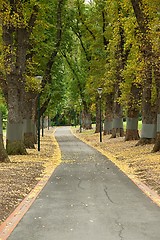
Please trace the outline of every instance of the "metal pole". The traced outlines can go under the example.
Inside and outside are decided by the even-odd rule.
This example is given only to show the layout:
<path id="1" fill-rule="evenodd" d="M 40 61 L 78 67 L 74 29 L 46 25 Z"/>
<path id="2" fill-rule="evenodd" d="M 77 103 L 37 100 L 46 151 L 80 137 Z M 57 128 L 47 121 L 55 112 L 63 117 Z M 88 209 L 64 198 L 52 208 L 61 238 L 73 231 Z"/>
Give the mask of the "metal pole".
<path id="1" fill-rule="evenodd" d="M 40 151 L 40 92 L 38 95 L 38 127 L 37 125 L 38 129 L 38 151 Z"/>
<path id="2" fill-rule="evenodd" d="M 81 110 L 80 117 L 80 133 L 82 133 L 82 112 Z"/>
<path id="3" fill-rule="evenodd" d="M 101 94 L 100 96 L 100 142 L 102 142 L 102 117 L 101 114 L 102 116 L 101 111 Z"/>
<path id="4" fill-rule="evenodd" d="M 74 125 L 76 129 L 77 121 L 77 115 L 76 108 L 77 106 L 75 104 L 74 117 Z"/>
<path id="5" fill-rule="evenodd" d="M 102 114 L 101 111 L 102 113 L 101 108 L 101 99 L 102 89 L 100 86 L 97 90 L 99 95 L 99 102 L 100 116 L 100 142 L 102 142 Z"/>
<path id="6" fill-rule="evenodd" d="M 80 133 L 82 133 L 82 111 L 81 102 L 80 105 Z"/>

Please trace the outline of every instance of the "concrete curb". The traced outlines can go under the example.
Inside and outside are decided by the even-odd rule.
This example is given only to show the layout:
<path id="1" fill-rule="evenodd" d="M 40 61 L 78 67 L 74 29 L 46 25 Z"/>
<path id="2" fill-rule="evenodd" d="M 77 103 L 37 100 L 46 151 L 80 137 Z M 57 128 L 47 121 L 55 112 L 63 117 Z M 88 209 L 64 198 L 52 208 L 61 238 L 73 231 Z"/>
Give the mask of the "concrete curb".
<path id="1" fill-rule="evenodd" d="M 28 210 L 36 199 L 39 194 L 45 186 L 55 169 L 58 165 L 55 165 L 48 173 L 44 175 L 34 188 L 24 199 L 18 206 L 5 221 L 5 222 L 2 223 L 0 227 L 0 240 L 6 240 L 12 232 L 17 225 Z M 56 146 L 55 152 L 54 155 L 59 160 L 61 159 L 61 152 L 58 144 L 55 138 L 54 139 L 54 143 Z M 61 161 L 57 161 L 59 162 Z"/>
<path id="2" fill-rule="evenodd" d="M 140 189 L 156 204 L 160 207 L 160 197 L 156 192 L 151 189 L 146 185 L 137 179 L 133 176 L 127 175 L 139 188 Z"/>

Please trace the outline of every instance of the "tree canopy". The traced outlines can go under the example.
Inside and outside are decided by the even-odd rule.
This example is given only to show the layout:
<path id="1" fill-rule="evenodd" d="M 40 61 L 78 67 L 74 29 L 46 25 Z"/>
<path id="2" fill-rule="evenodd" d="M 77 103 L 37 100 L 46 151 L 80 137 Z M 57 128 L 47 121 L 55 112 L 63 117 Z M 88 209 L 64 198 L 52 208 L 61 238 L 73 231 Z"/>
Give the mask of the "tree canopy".
<path id="1" fill-rule="evenodd" d="M 41 0 L 19 1 L 1 0 L 0 11 L 0 84 L 8 109 L 8 119 L 10 131 L 18 124 L 19 128 L 28 118 L 35 123 L 37 116 L 36 109 L 38 96 L 41 96 L 41 114 L 50 112 L 53 118 L 63 119 L 67 113 L 67 123 L 71 124 L 76 114 L 80 114 L 81 109 L 80 101 L 82 101 L 84 127 L 89 128 L 98 113 L 97 106 L 98 97 L 97 88 L 102 86 L 103 90 L 102 102 L 105 122 L 106 132 L 111 130 L 106 126 L 112 125 L 112 138 L 118 135 L 123 136 L 123 126 L 122 119 L 127 117 L 127 125 L 126 140 L 139 138 L 136 119 L 141 115 L 143 124 L 140 144 L 151 142 L 156 139 L 159 144 L 160 120 L 159 119 L 160 87 L 160 13 L 159 0 L 105 0 L 101 1 L 95 0 L 90 1 L 78 0 L 61 0 L 51 1 Z M 36 76 L 42 76 L 42 83 L 38 82 Z M 8 134 L 8 144 L 13 138 Z M 21 143 L 20 153 L 24 152 Z M 24 142 L 20 137 L 16 141 Z M 9 153 L 12 148 L 8 146 Z M 153 150 L 159 150 L 159 146 Z"/>

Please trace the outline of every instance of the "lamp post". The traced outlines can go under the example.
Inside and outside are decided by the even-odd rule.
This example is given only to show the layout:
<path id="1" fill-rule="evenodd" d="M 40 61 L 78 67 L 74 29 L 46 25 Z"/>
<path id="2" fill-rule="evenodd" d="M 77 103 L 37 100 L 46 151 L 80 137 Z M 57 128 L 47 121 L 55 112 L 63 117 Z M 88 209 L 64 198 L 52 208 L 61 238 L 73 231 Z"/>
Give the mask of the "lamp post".
<path id="1" fill-rule="evenodd" d="M 82 99 L 79 100 L 80 106 L 80 133 L 82 133 Z"/>
<path id="2" fill-rule="evenodd" d="M 74 123 L 76 129 L 77 121 L 77 105 L 75 105 L 74 116 Z"/>
<path id="3" fill-rule="evenodd" d="M 38 118 L 37 128 L 38 134 L 37 139 L 38 137 L 37 141 L 38 139 L 38 151 L 40 151 L 40 116 L 41 118 L 40 113 L 40 93 L 38 93 L 38 102 L 37 106 Z M 42 76 L 37 76 L 35 77 L 38 81 L 39 79 L 40 84 L 42 80 Z"/>
<path id="4" fill-rule="evenodd" d="M 100 142 L 102 142 L 102 117 L 101 114 L 102 116 L 101 111 L 101 102 L 102 92 L 102 88 L 99 87 L 97 90 L 99 95 L 99 102 L 100 116 Z"/>
<path id="5" fill-rule="evenodd" d="M 42 115 L 42 137 L 44 137 L 44 115 Z"/>

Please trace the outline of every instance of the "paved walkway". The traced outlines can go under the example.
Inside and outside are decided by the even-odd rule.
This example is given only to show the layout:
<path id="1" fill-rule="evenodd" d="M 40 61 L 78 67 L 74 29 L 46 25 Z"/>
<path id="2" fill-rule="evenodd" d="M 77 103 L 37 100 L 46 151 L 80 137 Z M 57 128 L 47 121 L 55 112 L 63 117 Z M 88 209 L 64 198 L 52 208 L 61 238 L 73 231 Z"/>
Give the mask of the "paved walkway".
<path id="1" fill-rule="evenodd" d="M 72 135 L 68 127 L 57 128 L 55 135 L 62 152 L 62 163 L 57 168 L 40 194 L 32 206 L 26 214 L 8 239 L 11 240 L 100 240 L 160 240 L 160 208 L 141 192 L 141 190 L 113 164 L 105 157 L 95 150 L 79 140 Z"/>

